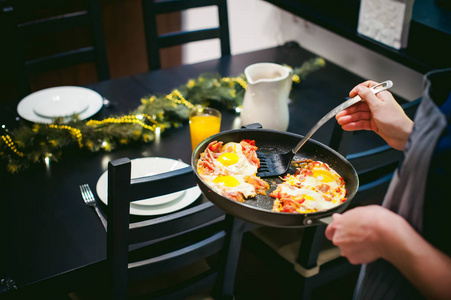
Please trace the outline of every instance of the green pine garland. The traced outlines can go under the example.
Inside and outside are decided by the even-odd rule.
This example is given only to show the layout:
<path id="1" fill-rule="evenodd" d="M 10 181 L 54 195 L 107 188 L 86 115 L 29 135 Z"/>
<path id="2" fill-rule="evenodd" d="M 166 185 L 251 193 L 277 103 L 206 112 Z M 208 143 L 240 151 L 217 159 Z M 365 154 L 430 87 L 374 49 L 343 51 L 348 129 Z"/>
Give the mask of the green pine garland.
<path id="1" fill-rule="evenodd" d="M 113 116 L 103 120 L 79 120 L 78 115 L 74 115 L 72 121 L 63 124 L 62 119 L 55 119 L 53 124 L 35 124 L 31 127 L 23 124 L 16 129 L 11 131 L 5 128 L 0 137 L 0 155 L 10 173 L 17 173 L 34 163 L 56 161 L 61 160 L 63 149 L 75 145 L 93 152 L 101 151 L 111 151 L 122 145 L 140 142 L 149 143 L 155 139 L 156 132 L 172 127 L 179 127 L 187 122 L 190 110 L 197 106 L 220 106 L 226 109 L 236 109 L 241 107 L 247 83 L 244 74 L 234 78 L 222 77 L 217 74 L 202 74 L 196 79 L 192 79 L 167 95 L 152 96 L 141 99 L 141 105 L 127 115 Z M 323 67 L 326 62 L 321 58 L 314 58 L 303 63 L 301 67 L 293 69 L 293 83 L 299 83 L 310 73 Z"/>

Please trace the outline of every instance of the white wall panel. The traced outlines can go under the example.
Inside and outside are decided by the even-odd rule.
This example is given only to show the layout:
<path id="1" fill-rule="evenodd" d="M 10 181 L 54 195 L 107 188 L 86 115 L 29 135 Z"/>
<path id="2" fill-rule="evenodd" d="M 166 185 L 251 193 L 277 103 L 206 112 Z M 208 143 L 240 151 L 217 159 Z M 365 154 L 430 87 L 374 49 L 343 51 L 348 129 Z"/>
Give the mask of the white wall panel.
<path id="1" fill-rule="evenodd" d="M 410 100 L 416 99 L 421 95 L 423 75 L 404 66 L 335 34 L 278 8 L 262 0 L 228 0 L 231 47 L 232 54 L 237 54 L 271 47 L 282 44 L 287 41 L 295 40 L 303 47 L 365 78 L 380 81 L 391 79 L 394 83 L 393 91 Z M 185 47 L 183 54 L 184 63 L 194 63 L 220 57 L 219 41 L 206 41 L 194 43 Z M 201 28 L 217 23 L 217 13 L 215 8 L 205 8 L 188 11 L 183 17 L 183 23 L 186 28 Z"/>

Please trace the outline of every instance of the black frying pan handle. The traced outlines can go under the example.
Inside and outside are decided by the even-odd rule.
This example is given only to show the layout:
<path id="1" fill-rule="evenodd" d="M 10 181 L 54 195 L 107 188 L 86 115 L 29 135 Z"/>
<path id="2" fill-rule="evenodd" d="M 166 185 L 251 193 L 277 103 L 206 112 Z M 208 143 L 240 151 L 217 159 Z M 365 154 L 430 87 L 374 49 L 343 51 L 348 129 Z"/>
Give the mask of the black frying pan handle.
<path id="1" fill-rule="evenodd" d="M 261 124 L 259 123 L 253 123 L 245 125 L 244 125 L 240 128 L 247 129 L 261 129 L 263 128 Z"/>
<path id="2" fill-rule="evenodd" d="M 317 218 L 319 219 L 309 218 L 305 218 L 304 221 L 304 225 L 312 225 L 319 222 L 320 223 L 328 225 L 333 222 L 333 220 L 332 216 L 327 216 L 329 217 Z M 317 225 L 319 225 L 318 223 Z"/>

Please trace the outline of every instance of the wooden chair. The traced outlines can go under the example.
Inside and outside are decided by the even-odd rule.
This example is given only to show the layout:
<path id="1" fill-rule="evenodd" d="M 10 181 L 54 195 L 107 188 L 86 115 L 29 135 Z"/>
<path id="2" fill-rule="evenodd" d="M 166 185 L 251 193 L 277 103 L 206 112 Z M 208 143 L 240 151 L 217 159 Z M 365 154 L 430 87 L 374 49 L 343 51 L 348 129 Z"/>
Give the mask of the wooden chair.
<path id="1" fill-rule="evenodd" d="M 176 46 L 198 41 L 213 39 L 219 39 L 221 46 L 221 56 L 231 55 L 229 36 L 227 4 L 227 0 L 165 0 L 156 2 L 153 0 L 142 0 L 143 12 L 144 16 L 145 32 L 149 70 L 161 69 L 161 64 L 160 49 Z M 209 6 L 217 6 L 218 10 L 218 16 L 219 26 L 211 28 L 197 30 L 185 31 L 184 30 L 162 34 L 158 34 L 157 21 L 157 16 L 159 15 L 183 11 L 194 8 L 206 7 Z"/>
<path id="2" fill-rule="evenodd" d="M 246 234 L 243 240 L 243 245 L 248 248 L 263 261 L 268 263 L 276 270 L 282 274 L 287 281 L 287 286 L 294 286 L 299 290 L 299 299 L 312 299 L 312 293 L 315 289 L 352 273 L 357 274 L 360 266 L 351 265 L 340 253 L 339 249 L 326 239 L 324 234 L 326 225 L 296 229 L 289 229 L 262 227 L 256 229 Z M 381 204 L 393 174 L 402 156 L 402 152 L 396 150 L 385 144 L 374 147 L 368 150 L 360 151 L 347 155 L 348 148 L 352 148 L 352 141 L 358 142 L 361 137 L 352 136 L 359 133 L 344 132 L 337 122 L 330 140 L 330 146 L 344 155 L 354 166 L 358 172 L 360 185 L 357 193 L 347 209 L 359 206 L 373 204 Z M 403 107 L 410 117 L 414 114 L 419 103 L 420 99 L 404 104 Z M 362 134 L 369 134 L 372 139 L 380 138 L 370 131 Z"/>
<path id="3" fill-rule="evenodd" d="M 184 299 L 189 295 L 196 294 L 204 288 L 214 286 L 212 294 L 217 299 L 233 299 L 233 288 L 244 225 L 244 221 L 225 214 L 209 201 L 196 206 L 157 218 L 130 224 L 129 219 L 130 202 L 186 189 L 195 186 L 193 170 L 189 167 L 153 176 L 131 179 L 131 163 L 127 157 L 110 162 L 108 169 L 108 220 L 107 243 L 107 259 L 109 278 L 109 289 L 110 297 L 116 299 L 126 299 L 128 286 L 133 281 L 151 278 L 145 288 L 149 287 L 151 299 Z M 157 279 L 166 274 L 177 276 L 173 271 L 181 269 L 183 274 L 194 272 L 199 265 L 192 265 L 198 261 L 205 263 L 206 258 L 212 258 L 214 254 L 218 254 L 216 264 L 207 266 L 205 271 L 180 282 L 166 278 L 165 282 L 177 283 L 157 291 L 154 286 L 159 284 Z"/>
<path id="4" fill-rule="evenodd" d="M 61 69 L 86 63 L 94 63 L 97 71 L 97 80 L 109 79 L 110 75 L 102 29 L 102 21 L 100 8 L 97 0 L 76 1 L 72 0 L 58 1 L 54 0 L 46 1 L 9 1 L 6 11 L 11 21 L 9 31 L 10 37 L 13 47 L 16 70 L 15 79 L 19 97 L 24 97 L 31 92 L 29 77 L 49 71 Z M 84 41 L 79 45 L 74 45 L 77 38 Z M 85 41 L 87 35 L 90 38 Z"/>

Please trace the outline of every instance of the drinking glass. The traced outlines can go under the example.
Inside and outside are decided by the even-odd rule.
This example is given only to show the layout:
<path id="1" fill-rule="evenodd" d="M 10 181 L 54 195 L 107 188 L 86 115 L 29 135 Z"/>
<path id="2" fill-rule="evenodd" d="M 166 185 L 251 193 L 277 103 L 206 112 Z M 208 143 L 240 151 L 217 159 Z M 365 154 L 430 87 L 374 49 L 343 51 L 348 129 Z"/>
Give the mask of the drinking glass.
<path id="1" fill-rule="evenodd" d="M 192 150 L 194 150 L 199 143 L 210 136 L 219 133 L 220 129 L 221 121 L 221 113 L 217 110 L 213 108 L 207 107 L 199 108 L 192 110 L 189 117 L 190 134 L 191 138 Z"/>

